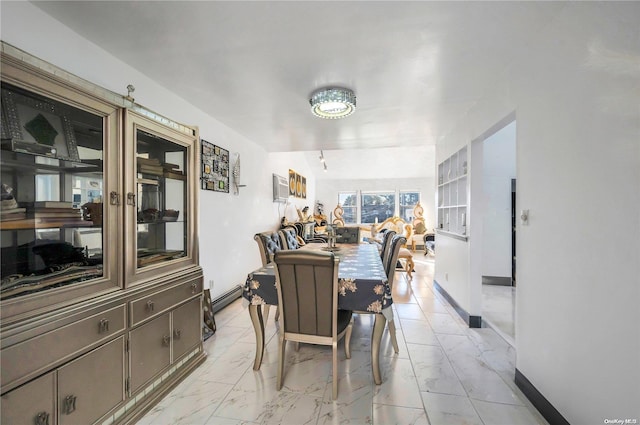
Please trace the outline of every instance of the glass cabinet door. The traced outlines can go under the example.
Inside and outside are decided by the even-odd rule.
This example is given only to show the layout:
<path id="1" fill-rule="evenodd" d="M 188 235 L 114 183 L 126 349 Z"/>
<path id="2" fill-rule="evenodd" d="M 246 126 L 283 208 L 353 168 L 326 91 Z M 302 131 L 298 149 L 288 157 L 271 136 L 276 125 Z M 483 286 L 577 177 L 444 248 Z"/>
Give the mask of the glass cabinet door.
<path id="1" fill-rule="evenodd" d="M 187 174 L 185 163 L 186 157 L 186 148 L 137 128 L 136 133 L 137 210 L 137 264 L 138 268 L 186 256 L 186 243 L 187 221 L 185 214 L 187 188 L 186 184 Z"/>
<path id="2" fill-rule="evenodd" d="M 131 184 L 132 191 L 127 193 L 128 215 L 134 213 L 131 222 L 136 244 L 127 244 L 131 249 L 126 260 L 135 258 L 135 262 L 129 265 L 129 284 L 142 279 L 147 273 L 160 267 L 174 268 L 192 261 L 194 253 L 191 247 L 193 227 L 192 218 L 193 184 L 193 157 L 196 146 L 193 134 L 181 133 L 129 111 L 128 134 L 132 139 L 129 143 L 135 161 L 129 164 L 135 171 Z M 135 252 L 131 251 L 135 245 Z"/>
<path id="3" fill-rule="evenodd" d="M 1 280 L 0 299 L 3 303 L 3 311 L 12 312 L 11 299 L 24 303 L 26 297 L 39 306 L 72 298 L 67 290 L 63 295 L 57 289 L 77 288 L 80 295 L 95 292 L 107 287 L 116 287 L 119 281 L 108 282 L 109 273 L 105 271 L 105 253 L 110 243 L 105 239 L 106 215 L 105 147 L 115 134 L 117 112 L 112 106 L 102 105 L 103 111 L 88 111 L 3 82 L 2 87 L 2 143 L 0 152 L 1 172 L 0 206 Z"/>

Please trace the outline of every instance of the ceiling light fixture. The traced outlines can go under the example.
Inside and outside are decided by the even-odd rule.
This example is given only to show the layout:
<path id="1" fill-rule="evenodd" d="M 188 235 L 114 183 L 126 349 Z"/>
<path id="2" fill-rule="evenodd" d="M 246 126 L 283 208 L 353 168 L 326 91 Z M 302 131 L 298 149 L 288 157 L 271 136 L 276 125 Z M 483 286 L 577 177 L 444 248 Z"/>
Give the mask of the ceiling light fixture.
<path id="1" fill-rule="evenodd" d="M 356 96 L 352 90 L 343 88 L 324 88 L 313 93 L 309 101 L 312 113 L 320 118 L 331 119 L 337 119 L 345 117 L 352 114 L 355 110 L 356 106 Z"/>

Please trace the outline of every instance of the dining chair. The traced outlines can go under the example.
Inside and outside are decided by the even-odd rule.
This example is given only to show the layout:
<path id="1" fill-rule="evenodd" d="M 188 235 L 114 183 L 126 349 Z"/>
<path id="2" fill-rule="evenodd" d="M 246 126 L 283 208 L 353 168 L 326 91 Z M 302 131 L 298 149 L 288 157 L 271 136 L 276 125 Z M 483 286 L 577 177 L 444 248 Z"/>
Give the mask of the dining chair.
<path id="1" fill-rule="evenodd" d="M 270 232 L 265 232 L 261 233 L 254 234 L 254 239 L 258 245 L 260 253 L 263 267 L 272 262 L 273 256 L 275 252 L 281 250 L 281 242 L 280 235 L 276 232 L 268 233 Z"/>
<path id="2" fill-rule="evenodd" d="M 280 236 L 278 232 L 262 232 L 254 235 L 254 239 L 258 245 L 261 257 L 263 267 L 272 262 L 274 254 L 282 249 L 281 240 Z M 268 321 L 270 310 L 270 305 L 264 304 L 263 310 L 264 324 Z M 279 321 L 279 313 L 276 309 L 275 320 Z"/>
<path id="3" fill-rule="evenodd" d="M 286 227 L 279 230 L 278 233 L 280 235 L 282 250 L 295 250 L 300 248 L 300 244 L 298 240 L 297 230 L 293 227 Z"/>
<path id="4" fill-rule="evenodd" d="M 387 258 L 383 260 L 383 264 L 387 278 L 391 291 L 393 291 L 393 285 L 395 278 L 396 264 L 398 260 L 399 253 L 402 247 L 406 242 L 406 238 L 401 235 L 394 235 L 390 240 Z M 388 324 L 389 332 L 391 340 L 395 353 L 399 353 L 399 349 L 396 336 L 396 330 L 394 321 L 389 321 Z"/>
<path id="5" fill-rule="evenodd" d="M 396 232 L 392 230 L 387 230 L 384 234 L 383 236 L 381 249 L 380 256 L 384 266 L 384 264 L 389 252 L 389 250 L 391 243 L 390 243 L 392 239 L 396 234 Z"/>
<path id="6" fill-rule="evenodd" d="M 274 257 L 279 308 L 281 312 L 279 340 L 279 361 L 277 383 L 277 390 L 282 389 L 284 374 L 285 346 L 287 341 L 332 346 L 333 362 L 333 399 L 337 399 L 338 385 L 338 369 L 337 342 L 345 336 L 345 354 L 347 359 L 351 358 L 350 343 L 353 322 L 352 311 L 338 310 L 338 271 L 339 259 L 331 252 L 298 250 L 296 251 L 278 251 Z"/>

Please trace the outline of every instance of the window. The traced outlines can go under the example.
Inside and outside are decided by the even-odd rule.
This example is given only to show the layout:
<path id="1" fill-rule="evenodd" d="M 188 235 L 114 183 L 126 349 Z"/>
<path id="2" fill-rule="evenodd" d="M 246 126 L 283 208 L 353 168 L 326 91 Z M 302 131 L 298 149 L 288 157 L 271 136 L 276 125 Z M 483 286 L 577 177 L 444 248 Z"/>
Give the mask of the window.
<path id="1" fill-rule="evenodd" d="M 395 211 L 395 192 L 362 192 L 361 213 L 361 223 L 373 223 L 376 221 L 381 222 L 388 218 L 393 216 Z"/>
<path id="2" fill-rule="evenodd" d="M 414 214 L 413 210 L 415 206 L 420 200 L 420 193 L 413 191 L 401 191 L 399 195 L 399 215 L 405 222 L 410 223 L 412 222 L 414 218 L 413 214 Z"/>
<path id="3" fill-rule="evenodd" d="M 338 194 L 338 203 L 344 209 L 343 218 L 345 224 L 351 223 L 352 224 L 357 223 L 357 192 L 342 192 Z"/>

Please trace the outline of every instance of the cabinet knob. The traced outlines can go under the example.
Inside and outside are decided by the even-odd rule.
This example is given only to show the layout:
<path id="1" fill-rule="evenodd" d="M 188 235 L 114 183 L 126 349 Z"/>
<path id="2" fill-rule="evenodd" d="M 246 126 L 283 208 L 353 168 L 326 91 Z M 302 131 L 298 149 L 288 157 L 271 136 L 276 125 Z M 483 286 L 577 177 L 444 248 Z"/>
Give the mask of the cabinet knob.
<path id="1" fill-rule="evenodd" d="M 41 412 L 36 415 L 34 422 L 35 425 L 49 425 L 49 413 L 45 412 Z"/>
<path id="2" fill-rule="evenodd" d="M 70 414 L 76 410 L 76 396 L 72 395 L 69 395 L 65 397 L 63 405 L 63 413 L 68 414 Z"/>
<path id="3" fill-rule="evenodd" d="M 194 294 L 197 292 L 197 285 L 194 281 L 194 283 L 191 283 L 191 293 Z"/>
<path id="4" fill-rule="evenodd" d="M 109 320 L 104 318 L 99 321 L 99 333 L 104 333 L 109 331 Z"/>
<path id="5" fill-rule="evenodd" d="M 174 339 L 178 339 L 178 341 L 181 337 L 181 330 L 179 329 L 174 329 Z"/>
<path id="6" fill-rule="evenodd" d="M 127 195 L 127 205 L 135 206 L 136 204 L 135 199 L 136 195 L 134 193 L 130 192 L 128 192 Z"/>
<path id="7" fill-rule="evenodd" d="M 110 193 L 110 204 L 113 205 L 120 205 L 120 196 L 117 192 L 113 191 L 111 192 Z"/>
<path id="8" fill-rule="evenodd" d="M 146 308 L 147 312 L 153 312 L 154 310 L 154 302 L 150 300 L 146 302 Z"/>
<path id="9" fill-rule="evenodd" d="M 170 344 L 170 336 L 166 335 L 164 335 L 162 339 L 162 345 L 168 347 Z"/>

